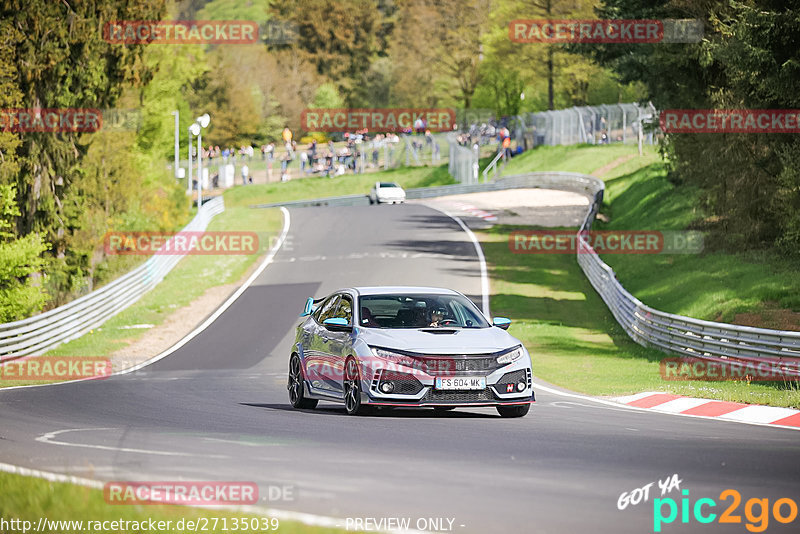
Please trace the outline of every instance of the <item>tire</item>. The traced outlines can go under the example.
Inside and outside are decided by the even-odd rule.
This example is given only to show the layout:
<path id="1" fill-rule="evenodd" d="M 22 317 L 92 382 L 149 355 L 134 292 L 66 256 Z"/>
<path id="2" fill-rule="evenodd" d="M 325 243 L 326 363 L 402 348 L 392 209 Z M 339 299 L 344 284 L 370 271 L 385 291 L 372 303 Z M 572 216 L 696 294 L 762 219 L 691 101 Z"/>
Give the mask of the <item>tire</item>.
<path id="1" fill-rule="evenodd" d="M 523 404 L 525 405 L 507 406 L 497 406 L 497 410 L 501 417 L 506 418 L 516 418 L 525 416 L 529 412 L 530 404 Z"/>
<path id="2" fill-rule="evenodd" d="M 346 411 L 348 415 L 362 415 L 369 412 L 369 408 L 361 403 L 361 383 L 357 360 L 350 356 L 345 363 L 343 386 L 345 407 Z"/>
<path id="3" fill-rule="evenodd" d="M 300 409 L 313 409 L 318 405 L 318 400 L 314 399 L 310 399 L 305 396 L 305 385 L 302 370 L 302 362 L 297 354 L 291 354 L 289 365 L 289 373 L 287 387 L 289 394 L 289 399 L 293 408 Z"/>

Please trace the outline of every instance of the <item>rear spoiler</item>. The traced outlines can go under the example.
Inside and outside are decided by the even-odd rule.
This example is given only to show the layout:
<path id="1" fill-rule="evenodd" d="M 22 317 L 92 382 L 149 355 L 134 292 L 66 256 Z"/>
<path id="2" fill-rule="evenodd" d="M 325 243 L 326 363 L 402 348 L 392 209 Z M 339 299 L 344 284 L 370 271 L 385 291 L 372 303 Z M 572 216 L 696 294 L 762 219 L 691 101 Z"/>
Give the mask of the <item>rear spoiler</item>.
<path id="1" fill-rule="evenodd" d="M 317 299 L 312 298 L 314 297 L 309 297 L 306 301 L 303 312 L 299 317 L 304 317 L 309 315 L 313 313 L 315 309 L 317 304 L 321 303 L 324 299 L 324 297 Z"/>

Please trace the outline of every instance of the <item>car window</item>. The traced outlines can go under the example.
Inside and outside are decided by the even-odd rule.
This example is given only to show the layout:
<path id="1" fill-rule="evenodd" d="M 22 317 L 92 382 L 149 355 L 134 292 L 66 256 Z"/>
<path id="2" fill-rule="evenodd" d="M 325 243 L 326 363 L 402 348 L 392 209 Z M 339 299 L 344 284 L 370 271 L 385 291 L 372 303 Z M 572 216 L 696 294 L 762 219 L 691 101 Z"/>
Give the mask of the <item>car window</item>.
<path id="1" fill-rule="evenodd" d="M 338 307 L 335 313 L 332 317 L 343 318 L 347 320 L 350 325 L 352 322 L 352 300 L 347 296 L 342 296 L 342 298 L 340 299 Z"/>
<path id="2" fill-rule="evenodd" d="M 320 323 L 329 318 L 333 317 L 336 309 L 336 304 L 338 303 L 339 295 L 333 295 L 326 300 L 315 314 L 315 319 Z"/>
<path id="3" fill-rule="evenodd" d="M 379 187 L 390 188 L 395 188 L 399 187 L 398 184 L 389 182 L 381 182 L 379 185 Z"/>
<path id="4" fill-rule="evenodd" d="M 418 294 L 414 295 L 368 295 L 360 297 L 361 325 L 376 328 L 418 328 L 441 327 L 472 328 L 485 328 L 490 326 L 481 313 L 470 300 L 460 295 L 437 295 Z"/>

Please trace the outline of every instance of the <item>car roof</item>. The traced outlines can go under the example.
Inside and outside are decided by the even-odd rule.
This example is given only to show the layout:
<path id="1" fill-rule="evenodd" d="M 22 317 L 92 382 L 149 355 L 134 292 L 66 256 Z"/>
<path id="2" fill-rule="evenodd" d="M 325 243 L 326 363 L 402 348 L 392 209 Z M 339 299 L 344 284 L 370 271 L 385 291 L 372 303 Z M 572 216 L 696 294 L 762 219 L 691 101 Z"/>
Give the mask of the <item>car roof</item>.
<path id="1" fill-rule="evenodd" d="M 415 286 L 368 286 L 366 287 L 357 287 L 349 288 L 355 291 L 360 295 L 373 295 L 396 294 L 441 294 L 456 295 L 459 293 L 450 289 L 433 287 Z"/>

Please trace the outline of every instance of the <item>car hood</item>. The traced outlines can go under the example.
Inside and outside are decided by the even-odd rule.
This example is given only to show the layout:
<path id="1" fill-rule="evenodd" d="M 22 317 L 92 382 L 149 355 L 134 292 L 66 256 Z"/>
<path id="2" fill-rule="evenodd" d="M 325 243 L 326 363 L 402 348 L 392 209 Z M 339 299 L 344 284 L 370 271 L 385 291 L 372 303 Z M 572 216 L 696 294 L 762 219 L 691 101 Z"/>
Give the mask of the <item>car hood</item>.
<path id="1" fill-rule="evenodd" d="M 521 342 L 502 329 L 494 327 L 475 329 L 451 329 L 443 328 L 438 330 L 451 333 L 433 333 L 429 330 L 411 329 L 379 329 L 362 327 L 358 329 L 359 338 L 369 345 L 390 349 L 431 354 L 481 354 L 497 352 L 520 345 Z"/>

